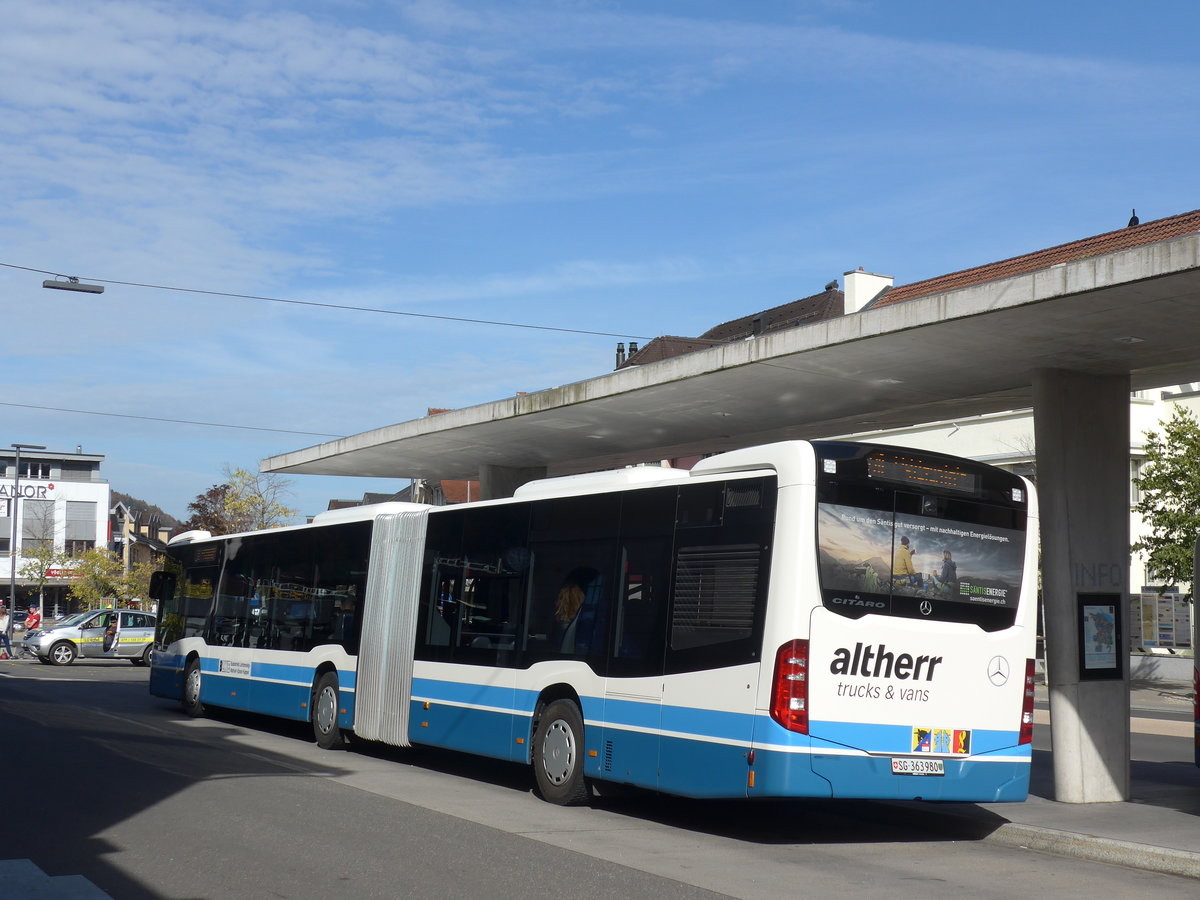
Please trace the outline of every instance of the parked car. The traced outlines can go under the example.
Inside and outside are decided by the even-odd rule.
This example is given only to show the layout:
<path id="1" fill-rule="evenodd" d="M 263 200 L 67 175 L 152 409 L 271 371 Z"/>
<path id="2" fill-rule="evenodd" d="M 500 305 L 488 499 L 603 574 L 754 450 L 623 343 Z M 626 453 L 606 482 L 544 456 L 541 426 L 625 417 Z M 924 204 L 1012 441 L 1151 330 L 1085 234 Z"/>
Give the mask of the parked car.
<path id="1" fill-rule="evenodd" d="M 25 623 L 28 613 L 24 610 L 20 610 L 12 614 L 13 626 L 13 631 L 16 632 L 25 630 Z"/>
<path id="2" fill-rule="evenodd" d="M 126 659 L 135 665 L 148 665 L 153 641 L 156 619 L 153 614 L 127 609 L 103 609 L 76 613 L 47 628 L 26 633 L 23 643 L 24 648 L 35 655 L 43 664 L 68 665 L 78 657 L 104 659 Z M 109 633 L 115 619 L 116 628 Z"/>

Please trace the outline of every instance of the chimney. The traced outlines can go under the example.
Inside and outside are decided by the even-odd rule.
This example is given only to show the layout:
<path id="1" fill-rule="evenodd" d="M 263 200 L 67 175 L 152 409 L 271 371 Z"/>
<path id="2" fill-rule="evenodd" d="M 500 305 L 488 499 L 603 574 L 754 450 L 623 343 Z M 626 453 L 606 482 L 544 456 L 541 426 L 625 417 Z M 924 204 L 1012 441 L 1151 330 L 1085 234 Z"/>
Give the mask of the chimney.
<path id="1" fill-rule="evenodd" d="M 757 336 L 761 334 L 763 329 L 763 319 L 761 315 L 757 315 L 752 319 L 751 326 L 751 330 L 752 336 Z"/>
<path id="2" fill-rule="evenodd" d="M 620 368 L 625 361 L 626 357 L 625 350 L 625 346 L 623 342 L 618 342 L 616 350 L 616 363 L 615 368 Z"/>
<path id="3" fill-rule="evenodd" d="M 876 299 L 887 289 L 893 286 L 893 277 L 865 272 L 861 266 L 857 270 L 844 273 L 845 314 L 849 314 L 860 311 Z"/>
<path id="4" fill-rule="evenodd" d="M 637 342 L 630 341 L 629 346 L 629 357 L 632 358 L 638 351 L 638 346 Z"/>

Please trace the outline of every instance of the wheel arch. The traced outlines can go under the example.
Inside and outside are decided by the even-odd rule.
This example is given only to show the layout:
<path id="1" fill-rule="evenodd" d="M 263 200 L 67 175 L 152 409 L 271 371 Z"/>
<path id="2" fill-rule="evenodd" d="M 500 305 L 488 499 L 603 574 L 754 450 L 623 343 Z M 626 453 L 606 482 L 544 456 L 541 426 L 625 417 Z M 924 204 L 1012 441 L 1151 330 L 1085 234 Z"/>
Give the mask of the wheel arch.
<path id="1" fill-rule="evenodd" d="M 530 723 L 529 738 L 531 743 L 544 710 L 553 702 L 559 700 L 570 700 L 580 709 L 581 718 L 583 714 L 583 704 L 576 690 L 568 683 L 559 683 L 549 685 L 542 689 L 535 704 Z M 586 719 L 584 725 L 586 729 Z"/>
<path id="2" fill-rule="evenodd" d="M 336 665 L 333 661 L 327 659 L 318 663 L 314 670 L 310 691 L 310 697 L 308 705 L 308 720 L 311 724 L 314 713 L 315 699 L 319 683 L 325 675 L 332 673 L 337 677 L 338 683 L 339 705 L 342 687 L 342 681 Z"/>

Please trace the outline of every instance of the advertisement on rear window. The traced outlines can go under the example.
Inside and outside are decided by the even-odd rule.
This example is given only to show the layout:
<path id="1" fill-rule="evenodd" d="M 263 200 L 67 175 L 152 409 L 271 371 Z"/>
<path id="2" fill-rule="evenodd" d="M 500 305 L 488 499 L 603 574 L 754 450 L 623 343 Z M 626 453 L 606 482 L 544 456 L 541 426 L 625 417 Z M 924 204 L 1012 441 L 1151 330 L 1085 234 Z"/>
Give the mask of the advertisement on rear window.
<path id="1" fill-rule="evenodd" d="M 1020 531 L 909 514 L 900 514 L 832 504 L 819 504 L 818 518 L 821 582 L 825 590 L 848 594 L 900 595 L 1007 608 L 1017 607 L 1023 567 L 1024 538 Z"/>

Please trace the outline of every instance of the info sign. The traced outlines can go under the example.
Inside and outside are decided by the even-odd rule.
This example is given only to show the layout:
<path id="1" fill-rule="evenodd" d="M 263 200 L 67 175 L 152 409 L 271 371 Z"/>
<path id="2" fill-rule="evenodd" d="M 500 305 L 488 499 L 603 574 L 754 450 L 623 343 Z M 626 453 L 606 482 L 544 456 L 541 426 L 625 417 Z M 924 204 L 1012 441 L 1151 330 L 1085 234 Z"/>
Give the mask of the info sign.
<path id="1" fill-rule="evenodd" d="M 1077 614 L 1079 657 L 1079 678 L 1090 680 L 1121 679 L 1124 673 L 1122 639 L 1122 615 L 1124 607 L 1121 594 L 1081 593 L 1077 595 Z"/>

